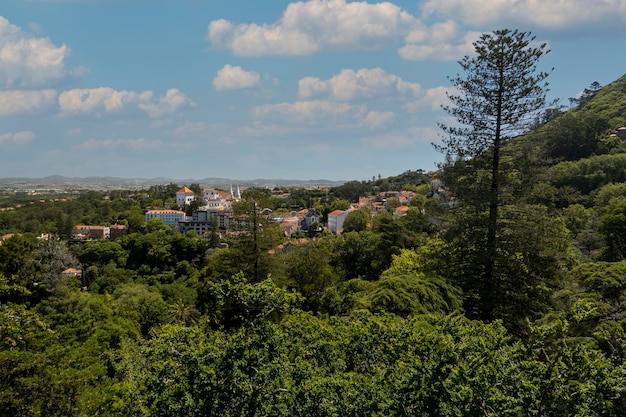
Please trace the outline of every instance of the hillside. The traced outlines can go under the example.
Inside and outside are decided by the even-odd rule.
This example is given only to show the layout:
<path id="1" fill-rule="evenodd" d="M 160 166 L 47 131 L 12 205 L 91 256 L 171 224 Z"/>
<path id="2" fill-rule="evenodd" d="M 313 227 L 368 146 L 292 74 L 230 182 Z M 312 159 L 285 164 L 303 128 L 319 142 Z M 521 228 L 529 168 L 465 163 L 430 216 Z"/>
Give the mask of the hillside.
<path id="1" fill-rule="evenodd" d="M 618 92 L 626 80 L 621 79 L 587 96 L 579 106 L 555 114 L 526 134 L 512 139 L 504 150 L 502 171 L 505 175 L 498 221 L 496 279 L 489 318 L 480 316 L 484 282 L 480 262 L 485 253 L 485 171 L 448 167 L 436 174 L 456 180 L 456 195 L 420 170 L 368 181 L 352 181 L 330 189 L 245 190 L 241 201 L 233 201 L 234 230 L 212 224 L 208 233 L 182 232 L 158 219 L 147 221 L 143 211 L 175 200 L 177 185 L 153 186 L 140 190 L 79 191 L 66 199 L 44 198 L 0 212 L 0 414 L 20 416 L 408 416 L 570 416 L 622 416 L 626 407 L 626 156 L 623 139 L 610 135 L 626 116 Z M 321 215 L 313 228 L 288 236 L 275 220 L 279 213 L 292 216 L 313 209 Z M 105 239 L 75 237 L 76 225 L 128 226 L 128 233 Z M 330 212 L 345 216 L 342 232 L 335 234 L 320 227 Z M 364 205 L 349 212 L 350 203 L 361 200 Z"/>
<path id="2" fill-rule="evenodd" d="M 587 115 L 592 115 L 599 119 L 605 119 L 608 123 L 609 129 L 613 130 L 626 125 L 626 74 L 619 79 L 602 88 L 591 98 L 575 108 L 571 110 L 574 114 L 582 116 Z"/>

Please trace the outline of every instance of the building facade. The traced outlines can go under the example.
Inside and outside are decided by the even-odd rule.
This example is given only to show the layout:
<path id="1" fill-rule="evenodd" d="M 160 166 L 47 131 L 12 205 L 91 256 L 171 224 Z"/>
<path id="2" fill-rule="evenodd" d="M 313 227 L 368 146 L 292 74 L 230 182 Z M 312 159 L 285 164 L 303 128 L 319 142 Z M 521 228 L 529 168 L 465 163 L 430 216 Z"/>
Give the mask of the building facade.
<path id="1" fill-rule="evenodd" d="M 194 192 L 190 189 L 185 186 L 176 192 L 176 203 L 181 207 L 189 205 L 194 199 Z"/>
<path id="2" fill-rule="evenodd" d="M 152 209 L 154 210 L 149 210 L 145 213 L 146 223 L 153 219 L 161 219 L 166 225 L 173 226 L 177 226 L 180 221 L 184 221 L 186 218 L 185 212 L 180 210 L 172 210 Z"/>

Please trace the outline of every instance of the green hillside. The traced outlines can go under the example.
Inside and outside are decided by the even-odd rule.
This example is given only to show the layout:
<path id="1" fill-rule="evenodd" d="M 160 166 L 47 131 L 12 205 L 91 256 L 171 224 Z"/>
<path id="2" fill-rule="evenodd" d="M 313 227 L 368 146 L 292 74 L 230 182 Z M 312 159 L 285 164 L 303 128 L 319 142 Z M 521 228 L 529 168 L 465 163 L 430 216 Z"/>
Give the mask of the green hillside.
<path id="1" fill-rule="evenodd" d="M 146 223 L 145 210 L 174 202 L 177 184 L 143 190 L 87 191 L 67 197 L 28 202 L 23 195 L 6 195 L 6 209 L 0 210 L 0 415 L 26 416 L 622 416 L 626 407 L 626 142 L 612 133 L 626 121 L 626 76 L 608 86 L 587 91 L 575 108 L 549 111 L 526 134 L 511 139 L 503 149 L 495 291 L 485 319 L 481 259 L 485 252 L 486 194 L 491 173 L 480 163 L 490 152 L 446 166 L 434 177 L 419 170 L 369 181 L 354 181 L 329 189 L 248 189 L 232 207 L 237 216 L 232 229 L 220 229 L 215 223 L 205 237 L 194 230 L 183 233 L 155 218 Z M 128 225 L 128 233 L 114 238 L 80 240 L 75 234 L 75 225 Z M 312 210 L 320 215 L 308 230 L 289 236 L 276 219 Z M 321 228 L 332 212 L 346 214 L 342 234 Z M 351 212 L 341 212 L 360 200 L 371 203 Z"/>
<path id="2" fill-rule="evenodd" d="M 592 98 L 583 102 L 582 104 L 571 110 L 574 114 L 582 116 L 588 114 L 600 119 L 606 120 L 610 129 L 614 130 L 619 127 L 626 126 L 626 74 L 619 79 L 606 86 L 602 87 Z"/>

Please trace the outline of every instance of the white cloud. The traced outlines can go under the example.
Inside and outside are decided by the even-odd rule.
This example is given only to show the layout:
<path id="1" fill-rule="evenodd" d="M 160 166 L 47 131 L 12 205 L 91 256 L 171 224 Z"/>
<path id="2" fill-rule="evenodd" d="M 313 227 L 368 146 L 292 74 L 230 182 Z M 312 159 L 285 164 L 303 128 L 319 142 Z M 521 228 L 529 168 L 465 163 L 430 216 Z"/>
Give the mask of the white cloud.
<path id="1" fill-rule="evenodd" d="M 177 89 L 169 89 L 164 96 L 159 97 L 158 101 L 151 101 L 153 102 L 139 104 L 139 108 L 145 111 L 149 117 L 157 119 L 169 116 L 181 110 L 188 108 L 195 107 L 195 103 L 190 99 Z"/>
<path id="2" fill-rule="evenodd" d="M 92 89 L 75 89 L 63 92 L 59 97 L 59 105 L 63 114 L 93 114 L 100 115 L 103 113 L 110 113 L 119 112 L 125 109 L 128 105 L 151 101 L 153 94 L 150 90 L 140 93 L 125 90 L 119 91 L 113 89 L 109 87 L 101 87 Z"/>
<path id="3" fill-rule="evenodd" d="M 325 81 L 315 77 L 307 77 L 299 80 L 299 97 L 304 98 L 311 98 L 329 96 L 339 100 L 346 101 L 386 97 L 409 96 L 418 96 L 422 90 L 419 84 L 405 81 L 396 75 L 390 74 L 380 68 L 364 69 L 355 71 L 351 69 L 343 69 L 340 73 Z"/>
<path id="4" fill-rule="evenodd" d="M 309 0 L 289 4 L 279 20 L 271 24 L 241 24 L 235 25 L 223 19 L 212 21 L 208 27 L 208 37 L 214 47 L 230 49 L 237 56 L 248 56 L 284 55 L 288 56 L 309 55 L 324 49 L 341 50 L 374 50 L 394 44 L 398 37 L 404 36 L 417 21 L 413 16 L 390 2 L 370 4 L 366 2 L 352 2 L 348 3 L 344 0 Z"/>
<path id="5" fill-rule="evenodd" d="M 34 37 L 24 32 L 17 26 L 12 24 L 4 17 L 0 16 L 0 84 L 10 87 L 39 87 L 70 78 L 82 77 L 86 72 L 85 68 L 68 69 L 65 65 L 65 59 L 69 56 L 70 50 L 65 44 L 57 47 L 49 38 Z"/>
<path id="6" fill-rule="evenodd" d="M 205 135 L 216 130 L 219 125 L 215 124 L 215 125 L 204 123 L 206 122 L 194 122 L 186 121 L 186 122 L 174 129 L 170 133 L 174 136 L 179 137 L 183 137 L 198 136 Z"/>
<path id="7" fill-rule="evenodd" d="M 247 71 L 239 66 L 232 66 L 228 64 L 218 71 L 216 77 L 212 80 L 213 85 L 217 91 L 251 88 L 257 86 L 259 83 L 261 78 L 259 73 L 255 71 Z"/>
<path id="8" fill-rule="evenodd" d="M 577 29 L 582 25 L 601 23 L 606 27 L 619 27 L 626 19 L 626 3 L 620 0 L 514 0 L 427 0 L 422 7 L 425 16 L 442 14 L 467 24 L 478 25 L 506 25 L 516 23 L 526 26 L 533 25 L 549 29 Z"/>
<path id="9" fill-rule="evenodd" d="M 419 110 L 440 110 L 442 105 L 450 104 L 447 94 L 453 91 L 453 87 L 444 87 L 440 86 L 426 90 L 424 95 L 417 100 L 403 105 L 404 109 L 409 113 L 413 113 Z"/>
<path id="10" fill-rule="evenodd" d="M 414 61 L 418 61 L 430 59 L 443 61 L 459 59 L 461 57 L 470 54 L 474 51 L 473 42 L 479 38 L 480 33 L 476 32 L 464 32 L 454 21 L 447 21 L 432 25 L 431 27 L 420 26 L 413 29 L 405 38 L 406 45 L 399 49 L 399 55 L 404 59 Z"/>
<path id="11" fill-rule="evenodd" d="M 258 121 L 251 126 L 247 126 L 237 129 L 238 136 L 251 137 L 269 136 L 271 137 L 284 136 L 305 133 L 307 129 L 297 126 L 286 126 L 275 124 L 264 125 Z"/>
<path id="12" fill-rule="evenodd" d="M 159 140 L 154 141 L 150 141 L 143 138 L 137 138 L 135 139 L 107 139 L 103 140 L 91 139 L 76 146 L 75 149 L 82 150 L 112 150 L 121 149 L 133 151 L 137 151 L 154 150 L 159 149 L 163 146 L 164 142 Z"/>
<path id="13" fill-rule="evenodd" d="M 0 144 L 11 143 L 20 144 L 24 144 L 30 142 L 35 138 L 35 134 L 30 131 L 20 131 L 22 132 L 0 134 Z"/>
<path id="14" fill-rule="evenodd" d="M 34 91 L 17 90 L 0 91 L 0 117 L 19 114 L 31 114 L 54 105 L 57 94 L 55 90 L 49 89 L 44 90 Z"/>
<path id="15" fill-rule="evenodd" d="M 347 123 L 351 125 L 363 119 L 366 114 L 366 106 L 356 106 L 344 103 L 320 100 L 313 101 L 300 101 L 293 103 L 289 103 L 269 104 L 257 107 L 253 111 L 253 117 L 256 119 L 278 121 L 291 124 L 301 124 L 325 126 L 335 126 L 339 124 Z"/>
<path id="16" fill-rule="evenodd" d="M 369 111 L 361 123 L 364 126 L 370 129 L 377 129 L 385 126 L 393 122 L 396 118 L 396 114 L 392 112 Z"/>
<path id="17" fill-rule="evenodd" d="M 102 87 L 91 89 L 73 89 L 61 93 L 58 100 L 62 115 L 78 115 L 82 114 L 100 116 L 107 114 L 118 113 L 138 108 L 146 112 L 150 118 L 161 118 L 172 114 L 182 109 L 194 106 L 193 102 L 177 89 L 169 89 L 164 96 L 155 99 L 152 91 L 137 92 L 124 90 L 119 91 L 109 87 Z"/>

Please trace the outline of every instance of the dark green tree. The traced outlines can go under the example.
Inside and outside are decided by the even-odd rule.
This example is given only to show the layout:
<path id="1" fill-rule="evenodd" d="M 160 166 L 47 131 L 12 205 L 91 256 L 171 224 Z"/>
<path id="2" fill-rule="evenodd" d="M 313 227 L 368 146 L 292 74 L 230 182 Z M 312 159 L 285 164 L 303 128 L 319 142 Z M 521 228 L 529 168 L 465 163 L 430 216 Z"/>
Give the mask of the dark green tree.
<path id="1" fill-rule="evenodd" d="M 459 125 L 440 125 L 445 134 L 441 144 L 435 146 L 456 169 L 456 174 L 470 179 L 475 184 L 472 195 L 466 196 L 465 203 L 474 206 L 474 212 L 481 216 L 486 208 L 487 217 L 484 223 L 486 230 L 484 241 L 478 243 L 481 254 L 479 276 L 475 277 L 483 282 L 481 294 L 482 308 L 479 316 L 488 320 L 493 319 L 493 310 L 498 296 L 494 290 L 495 271 L 498 247 L 499 209 L 503 203 L 501 195 L 505 179 L 501 171 L 501 150 L 513 137 L 522 133 L 540 110 L 546 106 L 547 72 L 537 72 L 537 61 L 548 52 L 546 43 L 532 47 L 535 38 L 530 33 L 504 29 L 483 35 L 473 44 L 477 55 L 464 57 L 459 63 L 465 74 L 450 79 L 457 92 L 447 95 L 453 104 L 443 107 L 445 111 L 455 118 Z"/>
<path id="2" fill-rule="evenodd" d="M 605 240 L 606 244 L 603 255 L 605 259 L 613 261 L 626 259 L 626 235 L 624 234 L 626 230 L 626 200 L 617 199 L 609 207 L 607 213 L 600 218 L 598 230 Z"/>
<path id="3" fill-rule="evenodd" d="M 344 232 L 350 232 L 352 231 L 359 232 L 367 230 L 368 226 L 372 219 L 371 213 L 369 209 L 365 207 L 358 209 L 348 213 L 344 222 Z"/>
<path id="4" fill-rule="evenodd" d="M 267 278 L 274 268 L 273 261 L 268 251 L 274 248 L 280 243 L 284 236 L 278 227 L 278 223 L 270 219 L 272 201 L 271 196 L 263 190 L 249 189 L 244 192 L 242 200 L 233 205 L 233 211 L 238 220 L 240 229 L 238 237 L 229 242 L 231 248 L 242 252 L 239 258 L 240 270 L 253 282 L 258 282 Z"/>

